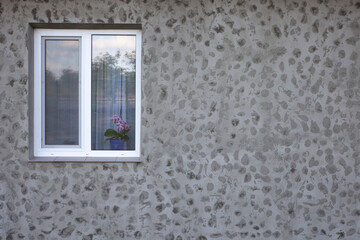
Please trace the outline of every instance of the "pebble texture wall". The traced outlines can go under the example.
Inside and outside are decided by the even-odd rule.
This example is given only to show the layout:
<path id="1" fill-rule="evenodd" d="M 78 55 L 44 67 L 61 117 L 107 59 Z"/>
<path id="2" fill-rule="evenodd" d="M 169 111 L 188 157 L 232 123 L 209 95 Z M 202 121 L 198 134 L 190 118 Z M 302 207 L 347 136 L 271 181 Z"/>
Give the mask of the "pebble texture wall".
<path id="1" fill-rule="evenodd" d="M 117 1 L 39 0 L 15 1 L 1 0 L 0 8 L 0 239 L 264 239 L 360 239 L 360 90 L 359 65 L 360 2 L 356 0 L 326 0 L 290 1 L 270 0 L 206 1 L 174 0 L 170 1 L 130 0 Z M 28 110 L 29 79 L 27 38 L 28 22 L 117 23 L 141 23 L 143 28 L 142 164 L 91 163 L 28 163 Z"/>

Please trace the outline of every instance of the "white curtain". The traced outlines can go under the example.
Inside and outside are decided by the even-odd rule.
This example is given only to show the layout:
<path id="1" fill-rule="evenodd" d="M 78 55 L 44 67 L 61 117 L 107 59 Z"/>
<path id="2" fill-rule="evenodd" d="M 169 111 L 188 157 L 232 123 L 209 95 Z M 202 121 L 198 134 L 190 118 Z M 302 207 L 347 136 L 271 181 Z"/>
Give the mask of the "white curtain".
<path id="1" fill-rule="evenodd" d="M 134 73 L 125 72 L 123 69 L 110 64 L 105 61 L 93 63 L 92 80 L 92 150 L 105 150 L 110 149 L 109 142 L 105 140 L 104 132 L 109 128 L 116 129 L 111 119 L 115 115 L 117 115 L 124 120 L 131 126 L 131 130 L 129 133 L 130 140 L 126 144 L 128 150 L 134 150 L 134 140 L 135 109 L 135 105 L 129 97 L 135 94 L 135 88 L 127 85 L 134 85 L 135 77 Z"/>

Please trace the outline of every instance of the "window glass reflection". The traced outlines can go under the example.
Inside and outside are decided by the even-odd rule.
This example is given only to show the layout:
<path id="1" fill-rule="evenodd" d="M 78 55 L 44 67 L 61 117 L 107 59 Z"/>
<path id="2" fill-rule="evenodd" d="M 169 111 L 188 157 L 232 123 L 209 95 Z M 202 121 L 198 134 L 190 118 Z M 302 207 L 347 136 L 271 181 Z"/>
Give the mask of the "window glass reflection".
<path id="1" fill-rule="evenodd" d="M 127 122 L 131 129 L 128 134 L 129 139 L 121 150 L 135 150 L 135 36 L 113 35 L 92 35 L 92 98 L 91 106 L 92 128 L 92 150 L 111 150 L 110 144 L 104 135 L 105 131 L 110 128 L 117 130 L 111 119 L 115 114 L 123 120 Z"/>
<path id="2" fill-rule="evenodd" d="M 45 39 L 45 71 L 44 75 L 45 81 L 45 122 L 44 126 L 45 130 L 45 145 L 79 145 L 79 40 L 67 40 Z"/>

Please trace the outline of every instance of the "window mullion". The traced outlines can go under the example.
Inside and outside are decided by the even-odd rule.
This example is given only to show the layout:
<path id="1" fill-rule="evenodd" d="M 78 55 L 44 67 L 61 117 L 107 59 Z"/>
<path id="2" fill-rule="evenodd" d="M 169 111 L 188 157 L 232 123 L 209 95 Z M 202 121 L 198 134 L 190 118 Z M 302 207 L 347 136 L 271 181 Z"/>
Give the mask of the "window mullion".
<path id="1" fill-rule="evenodd" d="M 82 111 L 83 115 L 82 126 L 83 131 L 82 135 L 84 146 L 86 156 L 90 155 L 91 149 L 91 34 L 86 32 L 83 36 L 82 45 L 83 45 L 82 49 L 83 67 L 82 82 L 83 98 Z"/>

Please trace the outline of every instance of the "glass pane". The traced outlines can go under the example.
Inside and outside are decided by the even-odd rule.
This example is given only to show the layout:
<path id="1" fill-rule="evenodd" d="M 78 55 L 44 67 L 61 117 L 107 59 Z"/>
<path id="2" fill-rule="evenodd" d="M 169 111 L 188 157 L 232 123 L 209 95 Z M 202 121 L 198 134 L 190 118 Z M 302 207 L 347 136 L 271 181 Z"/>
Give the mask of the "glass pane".
<path id="1" fill-rule="evenodd" d="M 135 55 L 135 36 L 126 35 L 92 35 L 92 104 L 92 150 L 135 150 Z M 111 146 L 109 138 L 118 139 L 125 139 L 125 144 L 119 147 Z M 118 127 L 112 120 L 114 114 L 127 124 L 122 124 L 117 121 Z M 104 135 L 106 131 L 111 134 L 107 137 Z M 127 130 L 127 125 L 131 128 Z"/>
<path id="2" fill-rule="evenodd" d="M 45 145 L 79 145 L 79 40 L 55 39 L 45 39 L 45 71 L 44 75 L 45 79 L 45 122 L 44 126 L 45 130 Z"/>

